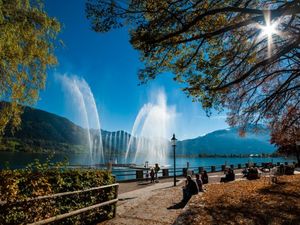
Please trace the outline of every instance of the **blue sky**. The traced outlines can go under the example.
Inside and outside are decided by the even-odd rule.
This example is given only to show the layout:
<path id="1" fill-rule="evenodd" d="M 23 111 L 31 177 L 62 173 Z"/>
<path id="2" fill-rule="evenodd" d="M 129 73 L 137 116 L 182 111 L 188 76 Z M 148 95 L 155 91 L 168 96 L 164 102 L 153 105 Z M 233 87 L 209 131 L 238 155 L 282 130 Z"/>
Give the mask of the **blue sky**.
<path id="1" fill-rule="evenodd" d="M 133 49 L 130 44 L 128 34 L 125 29 L 111 32 L 104 34 L 96 33 L 90 29 L 89 23 L 85 17 L 84 6 L 85 0 L 64 0 L 63 2 L 58 0 L 45 0 L 45 6 L 46 10 L 50 16 L 55 17 L 62 23 L 62 30 L 59 37 L 64 43 L 64 46 L 58 46 L 56 53 L 59 63 L 55 68 L 49 70 L 47 79 L 46 88 L 41 92 L 40 97 L 36 107 L 65 117 L 80 125 L 74 114 L 76 110 L 76 106 L 71 107 L 68 103 L 70 100 L 64 93 L 63 87 L 56 77 L 60 74 L 64 74 L 68 76 L 76 76 L 85 79 L 93 92 L 99 113 L 102 129 L 111 131 L 122 130 L 130 132 L 136 117 L 141 107 L 149 101 L 150 97 L 159 90 L 164 90 L 166 94 L 168 105 L 176 107 L 176 124 L 174 131 L 179 139 L 193 138 L 218 129 L 222 129 L 227 127 L 225 120 L 224 114 L 220 114 L 214 113 L 211 118 L 207 118 L 199 103 L 195 103 L 182 92 L 179 85 L 172 80 L 172 74 L 164 74 L 160 76 L 146 85 L 139 86 L 139 81 L 137 77 L 137 71 L 142 65 L 139 59 L 138 52 Z"/>

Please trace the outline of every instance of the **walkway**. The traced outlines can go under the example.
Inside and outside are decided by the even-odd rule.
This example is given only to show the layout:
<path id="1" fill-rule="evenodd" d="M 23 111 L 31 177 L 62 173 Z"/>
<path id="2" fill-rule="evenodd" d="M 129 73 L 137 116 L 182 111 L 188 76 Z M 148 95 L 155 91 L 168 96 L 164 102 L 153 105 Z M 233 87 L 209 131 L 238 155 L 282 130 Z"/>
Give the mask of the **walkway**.
<path id="1" fill-rule="evenodd" d="M 175 188 L 173 185 L 172 179 L 162 180 L 162 182 L 153 184 L 133 182 L 131 183 L 121 183 L 118 206 L 117 204 L 117 215 L 114 219 L 101 223 L 101 225 L 166 225 L 170 225 L 174 223 L 178 216 L 182 213 L 183 209 L 182 208 L 174 207 L 177 209 L 167 209 L 170 207 L 174 206 L 180 202 L 182 198 L 182 188 L 185 178 L 180 178 L 179 182 L 177 182 L 177 186 Z M 209 174 L 209 178 L 211 183 L 219 182 L 221 176 L 225 176 L 222 171 L 217 173 Z M 123 191 L 135 188 L 135 185 L 138 189 L 126 192 Z M 235 175 L 241 176 L 241 174 L 237 174 Z"/>
<path id="2" fill-rule="evenodd" d="M 167 182 L 151 184 L 147 185 L 147 187 L 140 189 L 120 194 L 117 209 L 117 216 L 113 220 L 107 221 L 101 224 L 110 225 L 119 225 L 124 224 L 129 225 L 145 225 L 152 224 L 163 225 L 172 224 L 176 219 L 182 211 L 182 209 L 176 209 L 168 210 L 167 208 L 176 204 L 181 201 L 182 196 L 181 189 L 182 181 L 182 180 L 178 182 L 178 186 L 176 187 L 173 186 L 173 182 Z"/>

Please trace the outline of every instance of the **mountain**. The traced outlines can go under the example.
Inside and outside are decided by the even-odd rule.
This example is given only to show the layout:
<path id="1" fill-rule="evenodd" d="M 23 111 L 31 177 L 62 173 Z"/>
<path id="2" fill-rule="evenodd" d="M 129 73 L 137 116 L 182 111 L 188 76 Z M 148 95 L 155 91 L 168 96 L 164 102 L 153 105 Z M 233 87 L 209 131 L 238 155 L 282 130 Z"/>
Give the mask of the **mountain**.
<path id="1" fill-rule="evenodd" d="M 23 107 L 24 112 L 21 117 L 21 125 L 13 134 L 10 129 L 6 130 L 4 137 L 1 137 L 0 150 L 13 151 L 45 152 L 54 151 L 59 151 L 66 152 L 70 151 L 79 152 L 87 145 L 87 140 L 84 138 L 86 130 L 78 126 L 67 119 L 51 113 L 29 107 Z M 0 107 L 7 103 L 0 102 Z"/>
<path id="2" fill-rule="evenodd" d="M 0 151 L 14 151 L 37 152 L 74 152 L 72 153 L 88 152 L 89 146 L 89 141 L 88 130 L 77 125 L 65 118 L 45 111 L 28 107 L 23 107 L 24 112 L 21 117 L 21 125 L 13 134 L 8 128 L 6 131 L 4 137 L 1 138 L 0 147 Z M 101 130 L 103 145 L 108 155 L 114 155 L 126 151 L 127 146 L 125 142 L 130 139 L 131 135 L 123 131 L 109 132 L 110 131 Z M 93 142 L 95 135 L 99 136 L 99 131 L 95 130 L 91 130 L 90 134 L 91 142 Z M 0 102 L 0 109 L 3 105 L 9 103 Z"/>
<path id="3" fill-rule="evenodd" d="M 20 128 L 13 135 L 8 129 L 5 134 L 0 140 L 0 151 L 6 151 L 51 152 L 62 152 L 69 153 L 88 152 L 89 146 L 88 131 L 65 118 L 45 111 L 28 107 L 24 107 L 24 112 L 22 115 L 22 122 Z M 269 130 L 261 126 L 260 132 L 256 133 L 251 128 L 247 132 L 246 137 L 239 137 L 238 128 L 232 128 L 214 131 L 203 136 L 188 140 L 178 141 L 176 150 L 177 154 L 185 155 L 214 154 L 248 154 L 273 153 L 275 149 L 269 142 Z M 101 129 L 102 141 L 105 155 L 109 157 L 113 158 L 117 155 L 124 155 L 127 149 L 127 144 L 131 137 L 134 144 L 137 139 L 124 131 L 109 132 Z M 99 136 L 99 131 L 95 130 L 91 130 L 91 138 L 92 143 L 95 137 Z M 135 152 L 135 148 L 130 148 L 129 153 Z M 3 103 L 0 102 L 0 108 Z"/>
<path id="4" fill-rule="evenodd" d="M 218 130 L 196 138 L 187 140 L 179 141 L 176 148 L 178 153 L 183 155 L 188 154 L 196 154 L 194 155 L 203 154 L 254 154 L 269 153 L 273 153 L 275 150 L 274 146 L 270 144 L 269 140 L 270 138 L 270 133 L 268 129 L 262 126 L 259 127 L 258 132 L 252 127 L 250 126 L 246 133 L 246 137 L 240 137 L 238 128 L 231 128 L 220 130 Z"/>

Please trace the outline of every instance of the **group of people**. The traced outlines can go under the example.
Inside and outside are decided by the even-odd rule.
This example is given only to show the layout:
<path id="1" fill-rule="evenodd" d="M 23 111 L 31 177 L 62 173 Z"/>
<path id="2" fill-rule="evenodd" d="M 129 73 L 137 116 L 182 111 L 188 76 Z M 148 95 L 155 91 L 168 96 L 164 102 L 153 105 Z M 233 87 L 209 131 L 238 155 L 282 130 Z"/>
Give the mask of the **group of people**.
<path id="1" fill-rule="evenodd" d="M 208 182 L 208 176 L 206 171 L 202 171 L 201 176 L 198 174 L 195 175 L 196 179 L 194 181 L 190 175 L 188 175 L 186 179 L 186 183 L 184 187 L 183 188 L 183 202 L 187 202 L 192 196 L 193 195 L 197 194 L 204 191 L 203 186 L 203 184 L 207 184 Z"/>

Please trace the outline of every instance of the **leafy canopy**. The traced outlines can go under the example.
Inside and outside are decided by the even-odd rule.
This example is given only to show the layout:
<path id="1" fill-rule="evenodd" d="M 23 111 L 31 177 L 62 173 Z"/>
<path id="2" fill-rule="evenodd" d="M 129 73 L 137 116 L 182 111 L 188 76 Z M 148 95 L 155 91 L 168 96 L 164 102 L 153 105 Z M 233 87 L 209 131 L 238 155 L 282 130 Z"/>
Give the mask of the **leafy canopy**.
<path id="1" fill-rule="evenodd" d="M 225 107 L 229 109 L 228 120 L 229 124 L 246 126 L 247 123 L 274 122 L 290 108 L 299 109 L 300 96 L 299 73 L 300 67 L 299 62 L 300 26 L 300 5 L 299 1 L 231 0 L 135 0 L 128 1 L 122 0 L 87 0 L 86 7 L 86 14 L 91 23 L 92 29 L 98 32 L 106 32 L 125 25 L 129 27 L 132 45 L 140 52 L 141 59 L 144 63 L 144 67 L 139 72 L 139 77 L 142 83 L 155 78 L 159 74 L 166 72 L 173 72 L 175 80 L 185 85 L 184 90 L 188 96 L 192 96 L 194 101 L 199 101 L 209 114 L 212 108 L 220 109 Z"/>
<path id="2" fill-rule="evenodd" d="M 274 124 L 274 128 L 272 133 L 271 134 L 271 143 L 275 144 L 278 148 L 278 152 L 288 155 L 295 155 L 298 161 L 299 166 L 300 164 L 300 146 L 298 146 L 300 141 L 300 134 L 299 130 L 300 126 L 299 116 L 300 114 L 300 110 L 296 110 L 292 107 L 290 108 L 289 108 L 287 113 L 286 113 L 281 117 L 280 121 Z"/>
<path id="3" fill-rule="evenodd" d="M 20 123 L 21 108 L 17 104 L 33 104 L 38 98 L 39 90 L 45 86 L 46 72 L 47 68 L 56 64 L 56 59 L 53 53 L 54 49 L 54 41 L 60 29 L 60 24 L 56 19 L 49 17 L 43 8 L 42 2 L 38 0 L 35 1 L 31 0 L 0 0 L 0 91 L 0 100 L 8 101 L 12 103 L 3 105 L 0 109 L 0 135 L 10 122 L 13 128 Z"/>

